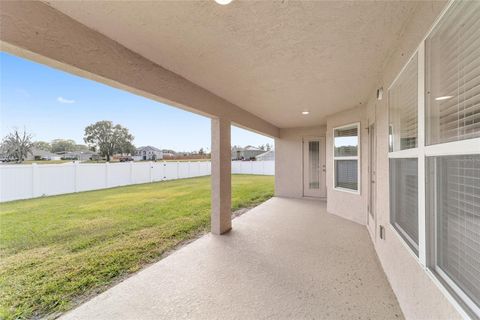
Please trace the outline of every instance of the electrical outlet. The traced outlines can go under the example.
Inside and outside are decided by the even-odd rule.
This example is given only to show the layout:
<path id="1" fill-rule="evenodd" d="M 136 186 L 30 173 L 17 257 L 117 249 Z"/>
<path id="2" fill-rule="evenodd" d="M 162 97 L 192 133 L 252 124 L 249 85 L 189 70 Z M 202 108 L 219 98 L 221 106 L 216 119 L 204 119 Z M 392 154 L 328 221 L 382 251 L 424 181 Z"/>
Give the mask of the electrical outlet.
<path id="1" fill-rule="evenodd" d="M 379 228 L 379 233 L 380 239 L 385 240 L 385 230 L 384 226 L 380 225 Z"/>

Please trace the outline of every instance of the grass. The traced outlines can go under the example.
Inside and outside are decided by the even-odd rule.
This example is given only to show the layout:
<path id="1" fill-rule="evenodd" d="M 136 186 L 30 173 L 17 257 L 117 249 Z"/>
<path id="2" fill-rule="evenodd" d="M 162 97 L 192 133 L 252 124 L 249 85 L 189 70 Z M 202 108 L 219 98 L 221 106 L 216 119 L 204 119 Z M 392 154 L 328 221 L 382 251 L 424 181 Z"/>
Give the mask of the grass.
<path id="1" fill-rule="evenodd" d="M 210 177 L 196 178 L 130 186 L 111 189 L 11 202 L 0 204 L 0 318 L 7 319 L 42 317 L 65 311 L 71 308 L 83 298 L 104 290 L 109 285 L 144 266 L 159 259 L 161 255 L 181 242 L 209 229 L 210 217 Z M 232 179 L 232 204 L 233 210 L 261 203 L 273 195 L 273 176 L 234 175 Z"/>

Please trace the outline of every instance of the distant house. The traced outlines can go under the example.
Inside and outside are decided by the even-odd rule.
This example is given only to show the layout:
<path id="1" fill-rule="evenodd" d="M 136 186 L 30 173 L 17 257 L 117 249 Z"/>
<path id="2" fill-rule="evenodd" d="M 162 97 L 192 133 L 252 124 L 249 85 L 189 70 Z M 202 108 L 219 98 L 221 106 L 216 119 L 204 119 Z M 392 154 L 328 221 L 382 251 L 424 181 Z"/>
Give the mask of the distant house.
<path id="1" fill-rule="evenodd" d="M 135 152 L 135 158 L 139 158 L 141 160 L 159 160 L 163 159 L 163 151 L 159 149 L 152 146 L 143 146 L 138 148 L 137 148 Z"/>
<path id="2" fill-rule="evenodd" d="M 265 152 L 265 150 L 260 150 L 262 149 L 249 145 L 244 148 L 240 147 L 236 147 L 236 146 L 232 148 L 232 152 L 231 156 L 232 160 L 255 160 L 255 157 Z"/>
<path id="3" fill-rule="evenodd" d="M 85 161 L 90 160 L 97 155 L 97 153 L 92 151 L 86 150 L 88 151 L 72 151 L 58 152 L 57 154 L 61 156 L 62 159 L 67 160 L 74 160 Z"/>
<path id="4" fill-rule="evenodd" d="M 257 161 L 271 161 L 275 160 L 275 151 L 273 150 L 269 150 L 255 157 Z"/>
<path id="5" fill-rule="evenodd" d="M 25 160 L 61 160 L 61 156 L 57 154 L 49 152 L 50 151 L 42 150 L 37 148 L 33 148 L 31 153 L 28 154 Z"/>

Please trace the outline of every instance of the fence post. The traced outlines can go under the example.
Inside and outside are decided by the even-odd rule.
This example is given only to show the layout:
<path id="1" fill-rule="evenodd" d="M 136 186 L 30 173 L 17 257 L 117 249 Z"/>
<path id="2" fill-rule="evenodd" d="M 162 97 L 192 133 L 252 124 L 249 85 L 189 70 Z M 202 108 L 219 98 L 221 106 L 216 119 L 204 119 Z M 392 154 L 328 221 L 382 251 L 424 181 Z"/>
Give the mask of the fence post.
<path id="1" fill-rule="evenodd" d="M 130 169 L 130 184 L 133 184 L 134 180 L 133 182 L 133 168 L 134 162 L 133 161 L 129 162 L 130 164 L 129 171 Z"/>
<path id="2" fill-rule="evenodd" d="M 152 174 L 153 168 L 153 162 L 151 161 L 149 161 L 149 179 L 151 184 L 153 181 L 153 172 Z"/>
<path id="3" fill-rule="evenodd" d="M 73 163 L 74 175 L 74 192 L 78 192 L 78 162 L 74 161 Z"/>
<path id="4" fill-rule="evenodd" d="M 106 162 L 105 165 L 105 188 L 108 188 L 108 176 L 109 166 L 109 162 Z"/>
<path id="5" fill-rule="evenodd" d="M 37 197 L 38 193 L 38 170 L 37 165 L 36 163 L 32 163 L 31 167 L 32 169 L 32 198 L 33 198 Z"/>

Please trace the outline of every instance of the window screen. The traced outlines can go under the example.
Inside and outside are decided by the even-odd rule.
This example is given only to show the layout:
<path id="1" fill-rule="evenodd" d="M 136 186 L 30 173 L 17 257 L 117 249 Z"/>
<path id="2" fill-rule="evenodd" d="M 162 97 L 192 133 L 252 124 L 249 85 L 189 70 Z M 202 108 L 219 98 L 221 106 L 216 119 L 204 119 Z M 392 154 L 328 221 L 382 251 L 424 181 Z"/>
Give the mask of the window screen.
<path id="1" fill-rule="evenodd" d="M 456 1 L 426 40 L 426 83 L 427 87 L 426 98 L 426 141 L 427 145 L 480 137 L 480 1 Z"/>
<path id="2" fill-rule="evenodd" d="M 435 218 L 436 224 L 436 267 L 440 268 L 470 299 L 480 306 L 480 155 L 458 155 L 427 158 L 427 168 L 430 173 L 427 185 L 427 194 L 430 199 L 426 199 L 432 204 L 432 214 Z"/>
<path id="3" fill-rule="evenodd" d="M 418 67 L 417 56 L 415 55 L 402 72 L 389 91 L 389 123 L 391 132 L 390 145 L 390 151 L 398 151 L 417 147 L 418 115 Z"/>
<path id="4" fill-rule="evenodd" d="M 418 256 L 418 160 L 415 158 L 401 159 L 390 159 L 390 209 L 391 223 L 394 227 L 406 241 Z"/>

